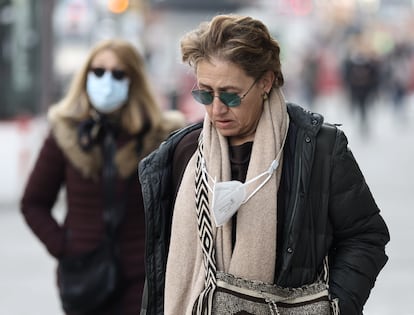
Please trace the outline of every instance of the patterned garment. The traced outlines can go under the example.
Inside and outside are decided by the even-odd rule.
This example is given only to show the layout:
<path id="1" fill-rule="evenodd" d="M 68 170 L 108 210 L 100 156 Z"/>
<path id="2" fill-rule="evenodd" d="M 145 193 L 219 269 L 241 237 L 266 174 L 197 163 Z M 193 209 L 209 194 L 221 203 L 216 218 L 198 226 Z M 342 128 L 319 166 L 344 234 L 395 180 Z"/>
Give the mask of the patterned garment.
<path id="1" fill-rule="evenodd" d="M 323 281 L 319 281 L 307 286 L 296 288 L 284 288 L 274 285 L 238 278 L 227 273 L 217 272 L 217 287 L 214 294 L 212 315 L 224 314 L 245 315 L 251 314 L 258 315 L 297 315 L 301 314 L 314 315 L 327 315 L 331 314 L 331 304 L 329 300 L 329 293 L 327 285 Z"/>

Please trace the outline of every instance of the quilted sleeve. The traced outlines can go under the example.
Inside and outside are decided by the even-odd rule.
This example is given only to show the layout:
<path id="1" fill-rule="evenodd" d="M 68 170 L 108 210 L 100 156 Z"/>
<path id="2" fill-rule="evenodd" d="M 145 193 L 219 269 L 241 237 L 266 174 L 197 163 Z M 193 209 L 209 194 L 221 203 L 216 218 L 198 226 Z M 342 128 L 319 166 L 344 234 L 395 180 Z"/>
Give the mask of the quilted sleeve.
<path id="1" fill-rule="evenodd" d="M 350 315 L 362 314 L 363 307 L 375 283 L 376 278 L 388 259 L 385 253 L 385 246 L 389 241 L 389 231 L 360 169 L 352 153 L 349 149 L 347 140 L 342 131 L 338 130 L 337 139 L 334 149 L 329 212 L 330 220 L 333 225 L 334 240 L 333 247 L 330 257 L 330 287 L 332 295 L 338 298 L 341 314 Z"/>
<path id="2" fill-rule="evenodd" d="M 59 149 L 52 135 L 49 135 L 43 145 L 38 156 L 33 169 L 28 179 L 21 201 L 21 211 L 28 225 L 34 233 L 45 246 L 51 255 L 58 258 L 62 253 L 64 245 L 64 230 L 52 216 L 52 210 L 64 179 L 64 159 L 62 151 Z"/>

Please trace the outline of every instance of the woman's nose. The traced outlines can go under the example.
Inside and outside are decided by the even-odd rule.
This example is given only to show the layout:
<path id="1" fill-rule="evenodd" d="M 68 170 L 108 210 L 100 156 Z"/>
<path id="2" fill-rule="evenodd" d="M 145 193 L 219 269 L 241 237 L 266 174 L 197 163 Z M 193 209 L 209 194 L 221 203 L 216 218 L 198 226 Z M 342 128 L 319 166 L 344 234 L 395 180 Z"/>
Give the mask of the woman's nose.
<path id="1" fill-rule="evenodd" d="M 212 110 L 215 115 L 227 112 L 228 108 L 220 99 L 218 95 L 214 95 L 213 101 L 211 105 L 209 106 L 212 106 Z"/>

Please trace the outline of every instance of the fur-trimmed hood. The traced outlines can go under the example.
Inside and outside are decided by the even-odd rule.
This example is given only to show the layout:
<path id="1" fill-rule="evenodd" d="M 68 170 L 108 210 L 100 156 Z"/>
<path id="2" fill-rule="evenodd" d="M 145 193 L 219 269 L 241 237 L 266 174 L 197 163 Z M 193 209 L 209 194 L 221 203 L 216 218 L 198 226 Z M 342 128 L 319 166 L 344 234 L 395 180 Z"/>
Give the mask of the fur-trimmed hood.
<path id="1" fill-rule="evenodd" d="M 159 146 L 159 145 L 171 132 L 185 126 L 185 121 L 184 116 L 178 111 L 165 111 L 163 115 L 162 121 L 157 128 L 149 130 L 139 142 L 138 136 L 129 136 L 127 141 L 117 150 L 115 157 L 115 161 L 120 177 L 125 178 L 129 177 L 132 173 L 137 171 L 139 161 Z M 61 117 L 52 107 L 49 111 L 48 116 L 51 126 L 52 133 L 58 145 L 61 149 L 66 157 L 74 167 L 80 171 L 85 178 L 91 178 L 95 179 L 99 177 L 103 162 L 101 150 L 98 146 L 93 147 L 90 151 L 86 152 L 80 146 L 78 142 L 78 127 L 79 123 L 66 118 Z"/>

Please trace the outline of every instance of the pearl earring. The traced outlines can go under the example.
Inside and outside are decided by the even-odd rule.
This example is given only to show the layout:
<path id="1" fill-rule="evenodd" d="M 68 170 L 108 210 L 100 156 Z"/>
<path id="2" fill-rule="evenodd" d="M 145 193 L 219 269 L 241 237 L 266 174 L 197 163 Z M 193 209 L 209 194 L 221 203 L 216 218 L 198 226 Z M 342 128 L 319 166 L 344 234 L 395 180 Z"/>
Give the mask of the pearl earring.
<path id="1" fill-rule="evenodd" d="M 268 98 L 268 93 L 265 92 L 263 96 L 263 100 L 267 100 Z"/>

